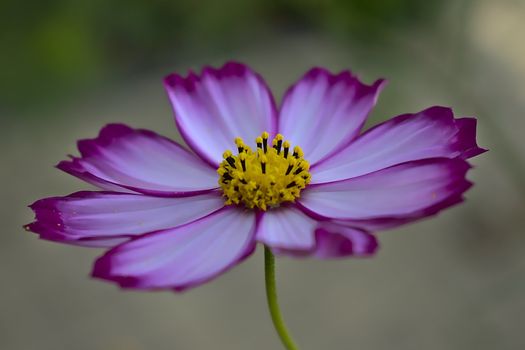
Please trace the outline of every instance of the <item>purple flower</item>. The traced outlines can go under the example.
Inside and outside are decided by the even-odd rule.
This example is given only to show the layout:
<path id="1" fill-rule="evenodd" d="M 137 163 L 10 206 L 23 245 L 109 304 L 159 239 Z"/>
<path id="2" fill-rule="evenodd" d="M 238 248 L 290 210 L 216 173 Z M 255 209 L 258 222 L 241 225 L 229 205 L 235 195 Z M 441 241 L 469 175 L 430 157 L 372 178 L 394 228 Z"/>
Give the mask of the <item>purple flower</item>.
<path id="1" fill-rule="evenodd" d="M 35 221 L 26 227 L 44 239 L 78 245 L 111 248 L 95 262 L 93 276 L 116 282 L 123 287 L 146 289 L 170 288 L 181 290 L 201 284 L 228 270 L 253 252 L 257 242 L 267 245 L 276 253 L 297 256 L 311 256 L 321 259 L 374 254 L 378 245 L 372 231 L 389 228 L 433 215 L 463 200 L 463 193 L 472 185 L 465 177 L 470 165 L 466 160 L 485 151 L 476 145 L 476 120 L 472 118 L 455 118 L 450 108 L 432 107 L 417 113 L 398 116 L 362 133 L 362 128 L 384 85 L 382 79 L 369 86 L 362 83 L 348 71 L 335 75 L 322 68 L 313 68 L 287 91 L 279 109 L 262 77 L 240 63 L 227 63 L 221 69 L 205 68 L 199 76 L 190 72 L 187 78 L 173 73 L 164 80 L 174 110 L 176 123 L 191 151 L 153 132 L 116 124 L 104 126 L 97 138 L 78 141 L 80 157 L 58 163 L 58 168 L 104 190 L 79 192 L 63 197 L 44 198 L 31 205 L 36 215 Z"/>

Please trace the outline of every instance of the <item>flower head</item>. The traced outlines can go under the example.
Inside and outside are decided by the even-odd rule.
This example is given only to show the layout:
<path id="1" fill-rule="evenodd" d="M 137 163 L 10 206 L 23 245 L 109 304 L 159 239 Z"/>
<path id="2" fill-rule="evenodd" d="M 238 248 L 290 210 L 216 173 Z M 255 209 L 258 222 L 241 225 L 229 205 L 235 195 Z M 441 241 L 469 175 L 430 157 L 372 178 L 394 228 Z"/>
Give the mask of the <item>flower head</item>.
<path id="1" fill-rule="evenodd" d="M 348 71 L 335 75 L 322 68 L 313 68 L 288 90 L 279 109 L 261 77 L 241 63 L 228 63 L 219 69 L 205 68 L 199 76 L 191 72 L 185 77 L 173 73 L 164 80 L 175 114 L 175 121 L 190 150 L 153 132 L 115 124 L 105 126 L 97 138 L 78 141 L 80 156 L 59 163 L 58 168 L 98 187 L 101 191 L 87 191 L 39 200 L 31 205 L 37 219 L 25 227 L 45 239 L 78 245 L 110 248 L 95 264 L 93 276 L 117 282 L 120 286 L 146 289 L 169 288 L 180 290 L 203 283 L 228 270 L 252 253 L 257 242 L 263 243 L 279 254 L 325 258 L 371 255 L 377 250 L 377 242 L 373 232 L 427 217 L 463 200 L 463 193 L 472 185 L 465 177 L 470 166 L 466 159 L 485 152 L 475 144 L 476 122 L 474 118 L 455 118 L 450 108 L 432 107 L 417 113 L 398 116 L 363 133 L 362 128 L 384 85 L 383 79 L 366 86 Z"/>

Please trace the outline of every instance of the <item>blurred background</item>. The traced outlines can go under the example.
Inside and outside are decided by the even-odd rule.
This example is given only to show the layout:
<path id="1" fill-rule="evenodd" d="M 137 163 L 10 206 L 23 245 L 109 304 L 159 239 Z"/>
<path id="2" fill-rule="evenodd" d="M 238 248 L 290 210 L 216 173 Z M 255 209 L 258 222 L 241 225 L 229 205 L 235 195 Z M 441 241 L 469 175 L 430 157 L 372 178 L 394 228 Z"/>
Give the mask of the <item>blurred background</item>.
<path id="1" fill-rule="evenodd" d="M 478 116 L 479 144 L 491 151 L 473 160 L 475 168 L 468 176 L 477 184 L 467 194 L 467 202 L 432 219 L 380 234 L 382 249 L 374 259 L 329 261 L 278 259 L 279 290 L 284 316 L 302 349 L 366 349 L 383 350 L 525 349 L 525 118 L 525 2 L 521 0 L 375 0 L 164 1 L 70 0 L 0 1 L 0 131 L 0 178 L 2 182 L 0 253 L 0 349 L 87 349 L 135 350 L 144 349 L 280 349 L 265 304 L 261 248 L 251 259 L 215 281 L 184 294 L 121 291 L 113 285 L 88 279 L 92 261 L 103 251 L 43 242 L 20 227 L 34 218 L 26 206 L 41 197 L 66 194 L 89 187 L 52 167 L 69 153 L 76 154 L 76 139 L 94 137 L 106 122 L 120 122 L 151 129 L 180 141 L 162 85 L 162 77 L 173 71 L 184 72 L 209 64 L 217 66 L 230 59 L 246 62 L 265 77 L 278 99 L 284 90 L 311 66 L 322 65 L 334 71 L 351 69 L 368 83 L 382 76 L 390 81 L 370 119 L 372 124 L 405 112 L 415 112 L 433 104 L 453 106 L 458 115 Z"/>

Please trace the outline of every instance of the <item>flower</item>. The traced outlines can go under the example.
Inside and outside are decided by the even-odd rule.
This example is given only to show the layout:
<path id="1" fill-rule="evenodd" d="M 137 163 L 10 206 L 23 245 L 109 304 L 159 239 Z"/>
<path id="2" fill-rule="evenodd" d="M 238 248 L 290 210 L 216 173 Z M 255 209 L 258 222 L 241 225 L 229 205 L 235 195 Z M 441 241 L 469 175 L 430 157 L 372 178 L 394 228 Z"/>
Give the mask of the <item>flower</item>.
<path id="1" fill-rule="evenodd" d="M 455 117 L 450 107 L 432 107 L 417 113 L 397 116 L 362 133 L 362 128 L 384 85 L 384 79 L 367 86 L 347 71 L 335 75 L 322 68 L 313 68 L 287 91 L 279 108 L 262 78 L 245 65 L 231 62 L 218 69 L 206 67 L 199 76 L 191 72 L 185 77 L 173 73 L 165 78 L 165 87 L 174 110 L 177 127 L 191 151 L 151 131 L 134 129 L 121 124 L 111 124 L 104 127 L 97 138 L 78 141 L 81 156 L 60 162 L 56 167 L 102 189 L 43 199 L 31 204 L 37 219 L 25 227 L 44 239 L 77 245 L 110 248 L 95 264 L 92 276 L 118 283 L 121 287 L 181 290 L 201 284 L 228 270 L 250 255 L 259 241 L 278 254 L 327 258 L 372 255 L 379 246 L 373 232 L 428 217 L 463 200 L 463 194 L 472 184 L 465 178 L 470 166 L 466 160 L 485 151 L 476 145 L 476 119 Z"/>

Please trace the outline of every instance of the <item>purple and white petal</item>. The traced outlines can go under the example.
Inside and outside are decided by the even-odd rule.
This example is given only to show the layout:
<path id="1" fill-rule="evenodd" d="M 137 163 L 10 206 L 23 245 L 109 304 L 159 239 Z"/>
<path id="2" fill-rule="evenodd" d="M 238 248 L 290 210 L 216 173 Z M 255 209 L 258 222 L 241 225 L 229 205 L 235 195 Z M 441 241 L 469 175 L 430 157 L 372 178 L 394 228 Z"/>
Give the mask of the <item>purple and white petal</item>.
<path id="1" fill-rule="evenodd" d="M 322 183 L 342 180 L 362 175 L 405 162 L 423 159 L 441 157 L 453 158 L 458 157 L 466 159 L 484 152 L 484 150 L 478 147 L 475 140 L 476 126 L 476 120 L 472 118 L 455 119 L 451 109 L 443 107 L 432 107 L 418 113 L 399 116 L 380 124 L 366 132 L 340 152 L 311 168 L 312 183 Z"/>
<path id="2" fill-rule="evenodd" d="M 255 245 L 254 239 L 256 222 L 254 213 L 233 207 L 227 207 L 197 221 L 172 229 L 160 231 L 143 236 L 116 247 L 97 260 L 92 276 L 116 282 L 122 287 L 129 288 L 149 289 L 172 288 L 176 290 L 183 290 L 203 283 L 225 272 L 253 252 Z"/>
<path id="3" fill-rule="evenodd" d="M 487 151 L 487 149 L 482 148 L 477 145 L 476 138 L 476 132 L 477 120 L 473 117 L 462 117 L 455 120 L 456 125 L 459 130 L 458 135 L 458 146 L 461 150 L 461 158 L 466 159 L 471 158 Z"/>
<path id="4" fill-rule="evenodd" d="M 172 198 L 145 196 L 146 195 L 108 192 L 78 192 L 67 196 L 41 199 L 30 206 L 35 213 L 36 221 L 26 226 L 28 230 L 38 233 L 40 238 L 72 244 L 88 246 L 111 247 L 128 240 L 132 237 L 150 232 L 172 228 L 194 221 L 220 209 L 224 206 L 224 201 L 219 194 L 215 192 L 188 197 Z"/>
<path id="5" fill-rule="evenodd" d="M 317 221 L 307 216 L 299 210 L 290 206 L 285 207 L 274 208 L 263 213 L 259 219 L 256 237 L 257 240 L 273 248 L 279 249 L 296 250 L 311 250 L 315 245 L 315 241 L 314 232 L 317 225 Z"/>
<path id="6" fill-rule="evenodd" d="M 214 166 L 218 165 L 222 159 L 222 153 L 226 150 L 235 147 L 234 139 L 239 136 L 247 143 L 252 143 L 264 130 L 275 135 L 277 124 L 277 113 L 275 103 L 270 91 L 262 78 L 248 67 L 239 63 L 230 62 L 218 69 L 206 67 L 199 76 L 190 71 L 187 77 L 183 77 L 177 74 L 172 74 L 165 78 L 165 86 L 173 108 L 177 125 L 183 137 L 190 147 L 204 159 Z"/>
<path id="7" fill-rule="evenodd" d="M 399 216 L 383 217 L 364 219 L 332 220 L 334 223 L 349 227 L 357 227 L 372 232 L 387 230 L 416 221 L 434 216 L 444 209 L 461 203 L 466 199 L 461 195 L 453 195 L 441 201 L 410 214 Z"/>
<path id="8" fill-rule="evenodd" d="M 118 190 L 131 191 L 159 196 L 187 196 L 207 192 L 218 187 L 216 171 L 197 157 L 174 142 L 151 131 L 136 129 L 120 124 L 110 124 L 103 128 L 97 138 L 78 141 L 78 147 L 82 157 L 58 163 L 58 168 L 106 190 Z"/>
<path id="9" fill-rule="evenodd" d="M 315 258 L 324 259 L 339 258 L 351 256 L 358 257 L 364 257 L 373 255 L 377 251 L 378 245 L 377 238 L 364 230 L 339 225 L 329 222 L 324 222 L 319 225 L 315 232 L 316 242 L 316 247 L 312 254 Z"/>
<path id="10" fill-rule="evenodd" d="M 303 191 L 299 204 L 305 211 L 314 217 L 348 220 L 393 219 L 412 218 L 427 216 L 458 202 L 463 194 L 472 184 L 464 178 L 470 166 L 466 161 L 461 159 L 435 158 L 424 160 L 408 162 L 355 178 L 331 183 L 312 185 Z"/>
<path id="11" fill-rule="evenodd" d="M 349 72 L 345 71 L 335 75 L 322 68 L 314 68 L 308 72 L 294 85 L 290 88 L 284 97 L 279 117 L 279 132 L 294 145 L 299 145 L 305 153 L 305 157 L 311 164 L 315 164 L 346 145 L 358 135 L 366 120 L 367 116 L 376 103 L 379 94 L 386 81 L 378 80 L 371 86 L 365 85 Z"/>

